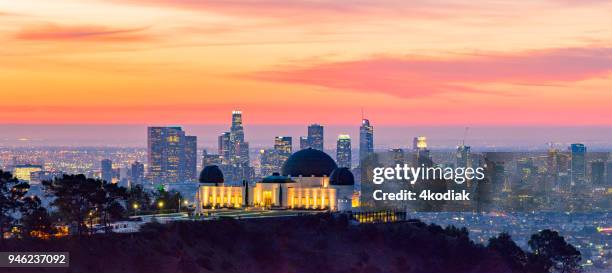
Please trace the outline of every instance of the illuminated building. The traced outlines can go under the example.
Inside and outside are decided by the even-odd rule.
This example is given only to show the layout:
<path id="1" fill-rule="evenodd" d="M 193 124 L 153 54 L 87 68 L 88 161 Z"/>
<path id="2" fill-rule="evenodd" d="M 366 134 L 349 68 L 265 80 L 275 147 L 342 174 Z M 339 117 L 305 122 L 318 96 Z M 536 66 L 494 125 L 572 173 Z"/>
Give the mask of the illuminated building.
<path id="1" fill-rule="evenodd" d="M 309 147 L 313 149 L 316 149 L 322 151 L 324 150 L 324 127 L 321 125 L 317 124 L 313 124 L 309 126 L 308 127 L 308 139 Z"/>
<path id="2" fill-rule="evenodd" d="M 416 165 L 427 165 L 425 166 L 431 165 L 430 151 L 429 151 L 427 143 L 427 140 L 425 136 L 418 136 L 413 139 L 413 148 L 415 152 L 415 161 Z"/>
<path id="3" fill-rule="evenodd" d="M 300 139 L 300 150 L 309 148 L 310 146 L 308 139 L 309 138 L 305 136 L 301 136 Z"/>
<path id="4" fill-rule="evenodd" d="M 230 132 L 223 132 L 218 138 L 218 153 L 225 161 L 229 162 L 230 154 Z"/>
<path id="5" fill-rule="evenodd" d="M 591 179 L 592 185 L 597 186 L 602 186 L 604 185 L 605 173 L 605 163 L 602 161 L 595 161 L 591 162 Z"/>
<path id="6" fill-rule="evenodd" d="M 282 166 L 292 153 L 292 137 L 288 136 L 276 136 L 275 139 L 274 145 L 274 149 L 278 155 L 277 160 L 277 164 L 278 166 Z"/>
<path id="7" fill-rule="evenodd" d="M 42 165 L 24 164 L 19 164 L 14 167 L 13 173 L 14 177 L 22 181 L 30 182 L 32 179 L 32 173 L 42 171 L 43 169 Z"/>
<path id="8" fill-rule="evenodd" d="M 214 165 L 204 167 L 200 174 L 199 178 L 200 186 L 197 191 L 195 197 L 195 203 L 200 205 L 196 205 L 196 213 L 201 214 L 203 208 L 218 208 L 222 207 L 231 208 L 238 208 L 243 206 L 245 191 L 244 193 L 246 187 L 240 186 L 225 186 L 224 182 L 225 182 L 223 174 L 219 167 Z"/>
<path id="9" fill-rule="evenodd" d="M 470 156 L 470 151 L 471 147 L 470 146 L 466 146 L 462 144 L 462 145 L 458 146 L 456 154 L 456 167 L 460 168 L 464 168 L 471 167 Z"/>
<path id="10" fill-rule="evenodd" d="M 185 136 L 184 157 L 184 180 L 193 180 L 197 179 L 197 136 Z"/>
<path id="11" fill-rule="evenodd" d="M 427 140 L 425 136 L 418 136 L 413 139 L 413 149 L 416 150 L 420 150 L 427 149 Z"/>
<path id="12" fill-rule="evenodd" d="M 293 153 L 282 166 L 282 174 L 274 173 L 270 176 L 265 177 L 254 185 L 249 185 L 245 183 L 241 186 L 225 186 L 223 174 L 220 168 L 216 166 L 208 166 L 203 169 L 200 178 L 200 186 L 196 194 L 196 213 L 202 213 L 203 209 L 219 207 L 229 207 L 236 208 L 244 206 L 267 208 L 296 209 L 336 210 L 350 210 L 353 204 L 354 190 L 354 178 L 350 170 L 343 168 L 338 168 L 333 159 L 321 151 L 309 148 Z"/>
<path id="13" fill-rule="evenodd" d="M 148 127 L 148 141 L 147 145 L 148 167 L 147 178 L 154 183 L 173 183 L 186 181 L 194 179 L 186 170 L 187 162 L 187 151 L 186 146 L 193 150 L 189 157 L 194 156 L 190 164 L 195 163 L 195 159 L 193 145 L 196 139 L 190 137 L 189 144 L 188 143 L 187 137 L 181 127 Z"/>
<path id="14" fill-rule="evenodd" d="M 349 135 L 339 135 L 338 138 L 337 143 L 336 156 L 337 162 L 339 167 L 345 167 L 350 169 L 351 167 L 351 139 Z"/>
<path id="15" fill-rule="evenodd" d="M 103 159 L 101 162 L 101 179 L 110 183 L 114 181 L 112 181 L 113 177 L 113 173 L 112 162 L 110 159 Z"/>
<path id="16" fill-rule="evenodd" d="M 587 149 L 585 145 L 577 143 L 570 145 L 571 157 L 571 182 L 573 186 L 584 183 L 586 175 L 586 153 Z"/>
<path id="17" fill-rule="evenodd" d="M 130 174 L 131 176 L 131 184 L 133 185 L 142 184 L 144 179 L 144 164 L 141 163 L 137 161 L 131 164 Z"/>
<path id="18" fill-rule="evenodd" d="M 373 153 L 373 145 L 374 141 L 373 128 L 368 119 L 363 119 L 360 128 L 359 150 L 360 160 L 362 160 L 368 156 L 369 154 Z"/>

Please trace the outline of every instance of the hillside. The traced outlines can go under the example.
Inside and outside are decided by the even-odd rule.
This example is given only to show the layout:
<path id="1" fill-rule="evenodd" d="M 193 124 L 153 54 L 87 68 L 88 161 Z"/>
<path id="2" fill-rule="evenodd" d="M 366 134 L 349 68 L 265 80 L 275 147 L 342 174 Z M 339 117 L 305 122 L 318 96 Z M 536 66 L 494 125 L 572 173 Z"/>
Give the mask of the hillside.
<path id="1" fill-rule="evenodd" d="M 496 273 L 511 272 L 502 259 L 482 246 L 473 244 L 460 229 L 443 229 L 435 225 L 426 225 L 417 221 L 387 224 L 373 224 L 351 225 L 345 218 L 328 215 L 242 220 L 231 220 L 188 222 L 178 222 L 166 225 L 150 224 L 144 227 L 141 233 L 98 235 L 79 239 L 69 238 L 47 241 L 8 240 L 2 251 L 69 251 L 71 267 L 67 269 L 5 269 L 1 272 L 107 272 L 190 272 L 348 272 L 416 272 L 420 273 L 435 272 L 469 272 Z"/>

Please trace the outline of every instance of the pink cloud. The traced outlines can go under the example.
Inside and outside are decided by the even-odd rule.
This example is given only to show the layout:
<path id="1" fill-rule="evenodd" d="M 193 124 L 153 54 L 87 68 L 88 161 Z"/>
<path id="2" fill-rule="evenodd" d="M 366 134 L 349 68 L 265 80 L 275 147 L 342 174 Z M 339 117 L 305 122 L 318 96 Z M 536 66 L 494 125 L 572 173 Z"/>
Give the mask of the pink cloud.
<path id="1" fill-rule="evenodd" d="M 329 1 L 295 0 L 288 1 L 284 0 L 242 0 L 230 1 L 208 0 L 128 0 L 134 4 L 162 6 L 224 14 L 260 18 L 315 22 L 313 19 L 326 20 L 343 20 L 350 16 L 359 16 L 364 19 L 388 16 L 395 16 L 425 18 L 436 18 L 462 15 L 457 11 L 466 10 L 472 10 L 480 12 L 486 12 L 480 9 L 481 5 L 474 4 L 469 1 L 434 1 L 420 0 L 412 1 L 390 0 Z M 116 0 L 107 0 L 113 2 L 120 2 Z M 346 17 L 337 17 L 341 15 Z"/>
<path id="2" fill-rule="evenodd" d="M 143 33 L 147 28 L 117 29 L 113 29 L 101 26 L 63 26 L 51 24 L 29 27 L 23 29 L 14 36 L 18 39 L 25 40 L 51 40 L 55 41 L 70 40 L 101 41 L 134 42 L 151 40 L 151 37 Z"/>
<path id="3" fill-rule="evenodd" d="M 568 83 L 607 75 L 612 69 L 612 48 L 567 48 L 532 51 L 513 54 L 473 55 L 456 59 L 432 59 L 409 57 L 381 57 L 345 62 L 321 63 L 305 66 L 288 66 L 255 73 L 246 77 L 261 80 L 282 83 L 310 85 L 359 92 L 378 92 L 400 97 L 418 97 L 447 92 L 482 92 L 465 86 L 481 83 L 500 83 L 538 85 L 548 85 L 555 84 L 564 85 Z"/>

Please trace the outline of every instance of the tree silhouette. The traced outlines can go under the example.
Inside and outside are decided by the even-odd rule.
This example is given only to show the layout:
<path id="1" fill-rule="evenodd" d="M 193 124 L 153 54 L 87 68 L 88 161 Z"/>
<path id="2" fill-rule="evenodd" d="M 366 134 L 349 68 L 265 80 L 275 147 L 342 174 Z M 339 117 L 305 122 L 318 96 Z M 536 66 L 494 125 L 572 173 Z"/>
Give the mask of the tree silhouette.
<path id="1" fill-rule="evenodd" d="M 116 184 L 105 181 L 95 180 L 102 185 L 98 188 L 93 196 L 93 202 L 95 206 L 97 214 L 104 228 L 105 232 L 109 232 L 109 225 L 111 221 L 121 219 L 125 210 L 121 204 L 120 201 L 125 199 L 127 196 L 125 187 L 121 187 Z"/>
<path id="2" fill-rule="evenodd" d="M 99 191 L 102 185 L 102 180 L 89 179 L 80 173 L 79 175 L 65 175 L 52 181 L 43 181 L 42 183 L 48 193 L 56 197 L 51 204 L 57 208 L 64 218 L 76 226 L 77 234 L 80 238 L 87 229 L 86 222 L 88 220 L 92 221 L 95 214 L 96 205 L 95 201 L 100 193 Z"/>
<path id="3" fill-rule="evenodd" d="M 531 236 L 528 244 L 533 251 L 536 257 L 532 257 L 532 259 L 543 265 L 548 272 L 552 269 L 562 273 L 572 273 L 581 271 L 579 263 L 581 259 L 581 253 L 573 246 L 565 241 L 564 237 L 560 236 L 558 232 L 545 229 Z M 539 256 L 543 258 L 548 263 L 541 262 Z"/>
<path id="4" fill-rule="evenodd" d="M 155 193 L 155 205 L 159 211 L 174 211 L 178 209 L 179 204 L 182 199 L 182 197 L 180 193 L 176 191 L 172 190 L 173 191 L 168 191 L 161 189 Z"/>
<path id="5" fill-rule="evenodd" d="M 29 184 L 20 181 L 13 177 L 11 173 L 0 170 L 0 241 L 3 241 L 5 232 L 10 230 L 15 221 L 13 214 L 15 212 L 19 209 L 22 204 L 21 200 L 27 192 L 29 188 Z"/>
<path id="6" fill-rule="evenodd" d="M 151 194 L 144 189 L 142 185 L 135 185 L 129 189 L 126 193 L 127 194 L 126 201 L 126 206 L 129 213 L 133 214 L 138 211 L 146 211 L 150 209 L 151 201 Z"/>
<path id="7" fill-rule="evenodd" d="M 22 235 L 25 237 L 32 237 L 47 238 L 52 235 L 55 231 L 52 221 L 45 207 L 41 205 L 41 200 L 36 196 L 32 196 L 24 198 L 22 207 L 20 209 L 21 213 Z"/>
<path id="8" fill-rule="evenodd" d="M 518 271 L 522 272 L 525 268 L 527 264 L 527 256 L 523 250 L 514 242 L 509 234 L 505 233 L 500 233 L 497 237 L 493 237 L 489 239 L 488 248 L 498 253 L 508 264 L 513 271 Z"/>

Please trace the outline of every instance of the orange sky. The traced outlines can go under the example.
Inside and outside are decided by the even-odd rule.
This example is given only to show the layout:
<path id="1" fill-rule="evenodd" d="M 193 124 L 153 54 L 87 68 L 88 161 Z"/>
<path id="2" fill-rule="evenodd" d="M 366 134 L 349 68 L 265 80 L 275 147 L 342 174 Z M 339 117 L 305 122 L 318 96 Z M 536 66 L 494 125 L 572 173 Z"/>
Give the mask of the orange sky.
<path id="1" fill-rule="evenodd" d="M 612 125 L 612 5 L 607 1 L 550 0 L 546 1 L 409 1 L 387 0 L 335 1 L 285 0 L 237 1 L 100 0 L 0 1 L 0 94 L 3 104 L 0 110 L 0 124 L 227 124 L 230 111 L 235 108 L 243 110 L 246 122 L 253 124 L 303 124 L 313 122 L 328 124 L 358 124 L 362 107 L 374 124 L 431 125 Z"/>

